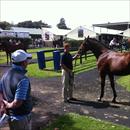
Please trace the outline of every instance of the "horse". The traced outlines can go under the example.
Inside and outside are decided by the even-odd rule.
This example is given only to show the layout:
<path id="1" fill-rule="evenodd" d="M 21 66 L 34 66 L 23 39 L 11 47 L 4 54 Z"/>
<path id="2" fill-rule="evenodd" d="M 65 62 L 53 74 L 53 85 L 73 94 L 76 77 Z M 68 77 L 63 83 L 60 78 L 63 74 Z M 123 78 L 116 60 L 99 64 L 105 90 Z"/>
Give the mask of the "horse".
<path id="1" fill-rule="evenodd" d="M 59 47 L 63 47 L 63 41 L 60 39 L 56 40 L 53 40 L 53 45 L 56 49 L 57 45 Z"/>
<path id="2" fill-rule="evenodd" d="M 77 53 L 78 55 L 82 55 L 83 54 L 89 50 L 93 51 L 92 52 L 95 56 L 97 60 L 97 66 L 101 80 L 101 89 L 100 98 L 99 96 L 98 101 L 102 101 L 103 95 L 104 97 L 104 93 L 105 79 L 108 74 L 108 76 L 110 81 L 111 87 L 113 91 L 113 97 L 112 102 L 115 103 L 116 101 L 117 94 L 115 88 L 114 77 L 115 75 L 120 76 L 129 75 L 130 73 L 130 52 L 126 52 L 120 53 L 122 52 L 116 52 L 112 50 L 111 50 L 104 45 L 96 39 L 87 37 L 88 38 L 85 38 L 83 42 L 80 46 Z"/>
<path id="3" fill-rule="evenodd" d="M 17 44 L 11 43 L 11 44 L 8 42 L 1 42 L 0 45 L 0 50 L 2 50 L 6 52 L 7 62 L 8 65 L 9 63 L 9 58 L 11 62 L 11 53 L 12 53 L 17 50 L 20 49 L 22 49 L 26 51 L 27 50 L 27 46 L 23 43 L 19 43 Z"/>

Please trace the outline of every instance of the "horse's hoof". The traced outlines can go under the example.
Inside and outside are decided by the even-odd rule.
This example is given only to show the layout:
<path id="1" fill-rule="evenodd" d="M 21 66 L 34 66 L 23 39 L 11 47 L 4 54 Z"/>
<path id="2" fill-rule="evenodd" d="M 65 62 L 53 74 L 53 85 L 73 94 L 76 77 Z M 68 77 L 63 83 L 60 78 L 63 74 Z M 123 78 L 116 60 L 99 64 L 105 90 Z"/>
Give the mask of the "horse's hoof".
<path id="1" fill-rule="evenodd" d="M 98 98 L 98 102 L 101 102 L 102 101 L 101 98 Z"/>
<path id="2" fill-rule="evenodd" d="M 112 103 L 117 103 L 116 99 L 114 99 L 113 98 Z"/>

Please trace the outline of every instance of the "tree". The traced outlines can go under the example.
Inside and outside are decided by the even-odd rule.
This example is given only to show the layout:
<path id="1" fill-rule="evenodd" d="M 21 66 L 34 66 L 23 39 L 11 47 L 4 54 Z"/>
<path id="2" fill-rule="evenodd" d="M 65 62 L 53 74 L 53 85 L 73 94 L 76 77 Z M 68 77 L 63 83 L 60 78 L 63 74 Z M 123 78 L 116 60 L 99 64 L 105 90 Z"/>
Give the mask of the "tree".
<path id="1" fill-rule="evenodd" d="M 29 21 L 19 22 L 16 26 L 20 27 L 33 28 L 37 28 L 46 27 L 50 28 L 51 26 L 47 24 L 42 22 L 42 20 L 38 21 L 36 21 L 32 22 L 30 19 Z"/>
<path id="2" fill-rule="evenodd" d="M 0 23 L 0 28 L 2 28 L 4 30 L 9 30 L 11 26 L 11 24 L 5 21 L 1 22 Z"/>
<path id="3" fill-rule="evenodd" d="M 63 18 L 61 18 L 59 23 L 57 25 L 58 28 L 61 29 L 65 29 L 69 30 L 70 28 L 67 27 L 65 21 L 65 19 Z"/>

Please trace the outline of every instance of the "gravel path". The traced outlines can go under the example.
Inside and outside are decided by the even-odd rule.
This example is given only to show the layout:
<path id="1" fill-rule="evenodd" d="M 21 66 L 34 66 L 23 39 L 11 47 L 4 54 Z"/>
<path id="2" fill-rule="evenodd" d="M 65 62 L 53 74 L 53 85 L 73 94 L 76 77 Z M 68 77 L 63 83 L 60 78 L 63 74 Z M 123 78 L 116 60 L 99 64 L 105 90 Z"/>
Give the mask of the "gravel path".
<path id="1" fill-rule="evenodd" d="M 106 81 L 105 94 L 103 100 L 103 102 L 97 102 L 97 98 L 100 94 L 100 80 L 99 78 L 97 69 L 94 69 L 94 70 L 84 73 L 75 76 L 75 80 L 74 97 L 78 99 L 79 100 L 74 102 L 68 103 L 64 103 L 62 102 L 61 93 L 62 88 L 60 76 L 59 78 L 39 79 L 31 78 L 32 90 L 32 94 L 34 102 L 33 117 L 33 126 L 34 130 L 39 130 L 41 126 L 42 127 L 45 127 L 46 124 L 53 121 L 58 116 L 63 114 L 67 112 L 74 112 L 85 115 L 91 116 L 96 118 L 105 120 L 119 124 L 126 125 L 124 126 L 130 127 L 130 93 L 125 91 L 122 87 L 116 84 L 116 89 L 118 97 L 117 98 L 118 103 L 115 104 L 111 103 L 112 98 L 113 96 L 111 88 L 108 80 Z M 8 130 L 7 126 L 6 128 L 1 129 L 4 130 Z M 4 70 L 3 68 L 2 70 L 0 74 L 2 74 Z"/>

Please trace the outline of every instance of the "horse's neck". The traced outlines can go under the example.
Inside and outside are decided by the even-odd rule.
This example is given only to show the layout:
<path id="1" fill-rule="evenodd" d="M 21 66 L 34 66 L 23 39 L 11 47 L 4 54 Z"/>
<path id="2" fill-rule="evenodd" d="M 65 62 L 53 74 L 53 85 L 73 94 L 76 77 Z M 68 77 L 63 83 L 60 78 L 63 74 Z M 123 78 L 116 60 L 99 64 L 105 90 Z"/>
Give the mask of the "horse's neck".
<path id="1" fill-rule="evenodd" d="M 91 44 L 91 50 L 97 59 L 98 59 L 100 55 L 106 51 L 108 50 L 103 46 L 98 44 L 99 43 L 93 43 L 95 44 L 91 43 L 93 44 L 89 43 Z"/>

